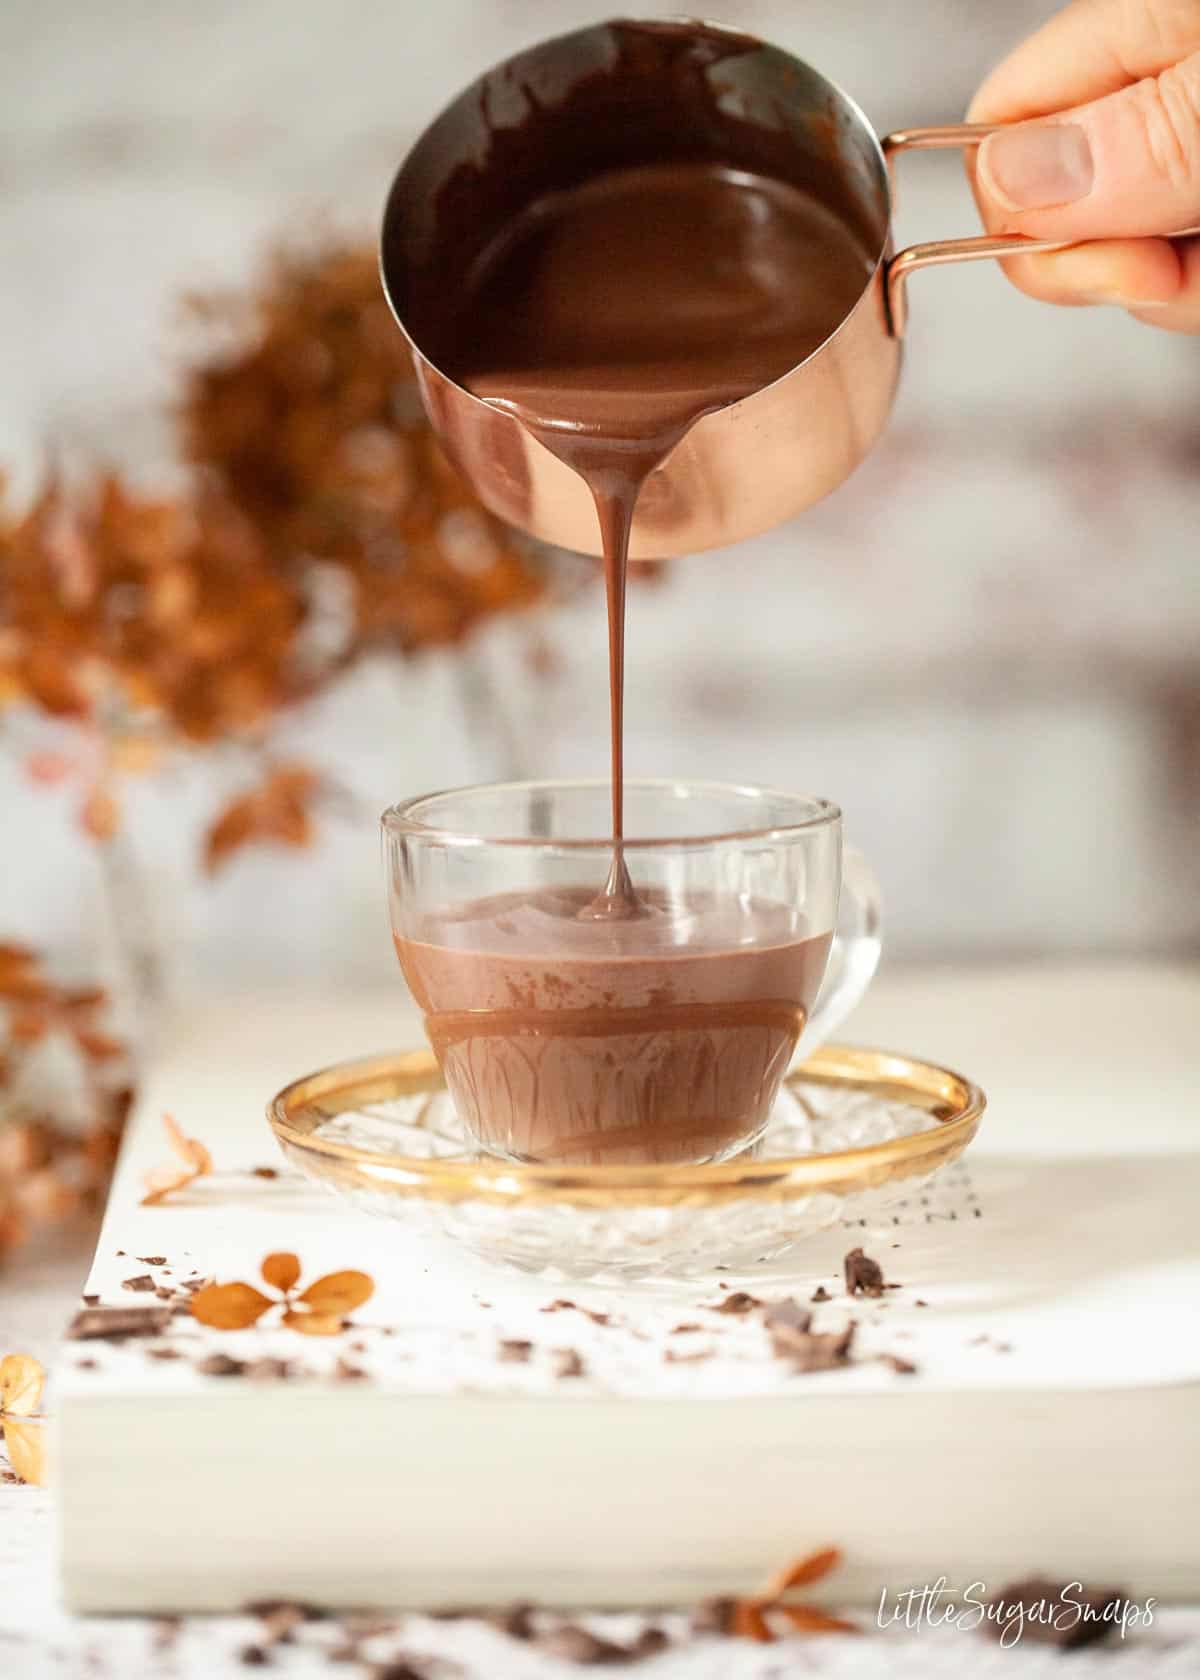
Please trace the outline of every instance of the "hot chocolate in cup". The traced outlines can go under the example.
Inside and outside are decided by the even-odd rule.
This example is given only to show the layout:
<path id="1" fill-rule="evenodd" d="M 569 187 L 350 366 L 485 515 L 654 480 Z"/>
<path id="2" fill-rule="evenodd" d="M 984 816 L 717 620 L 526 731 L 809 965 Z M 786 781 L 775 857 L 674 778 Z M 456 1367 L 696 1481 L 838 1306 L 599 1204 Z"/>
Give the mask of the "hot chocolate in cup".
<path id="1" fill-rule="evenodd" d="M 606 781 L 502 784 L 429 795 L 393 807 L 383 817 L 391 922 L 398 955 L 461 1121 L 480 1150 L 518 1160 L 562 1164 L 718 1161 L 754 1146 L 768 1121 L 782 1078 L 798 1049 L 814 1048 L 861 997 L 879 959 L 878 902 L 872 879 L 854 853 L 843 859 L 841 814 L 829 801 L 748 787 L 697 782 L 628 780 L 625 785 L 627 824 L 620 851 L 641 908 L 636 916 L 613 918 L 595 914 L 614 864 Z"/>

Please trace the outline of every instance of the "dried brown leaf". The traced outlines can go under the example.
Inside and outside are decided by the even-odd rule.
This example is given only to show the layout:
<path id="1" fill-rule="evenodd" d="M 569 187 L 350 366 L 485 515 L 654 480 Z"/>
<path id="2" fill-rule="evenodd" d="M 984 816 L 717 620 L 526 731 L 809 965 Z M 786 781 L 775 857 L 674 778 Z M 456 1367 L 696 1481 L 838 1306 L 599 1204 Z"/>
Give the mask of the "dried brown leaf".
<path id="1" fill-rule="evenodd" d="M 284 1293 L 289 1292 L 299 1280 L 301 1269 L 298 1257 L 291 1252 L 277 1252 L 266 1255 L 261 1267 L 261 1275 L 266 1282 Z"/>
<path id="2" fill-rule="evenodd" d="M 65 781 L 73 769 L 72 761 L 67 755 L 49 750 L 40 750 L 30 753 L 25 760 L 24 767 L 27 777 L 36 784 L 51 786 Z"/>
<path id="3" fill-rule="evenodd" d="M 327 1336 L 339 1334 L 343 1328 L 342 1315 L 303 1310 L 289 1309 L 283 1315 L 282 1322 L 284 1326 L 303 1334 L 317 1336 Z"/>
<path id="4" fill-rule="evenodd" d="M 114 796 L 105 788 L 95 788 L 86 797 L 79 811 L 79 823 L 85 834 L 98 841 L 105 842 L 115 837 L 120 825 L 120 808 Z"/>
<path id="5" fill-rule="evenodd" d="M 763 1602 L 757 1599 L 744 1599 L 738 1601 L 733 1608 L 730 1625 L 730 1633 L 735 1637 L 746 1638 L 759 1642 L 770 1642 L 774 1637 L 765 1618 Z"/>
<path id="6" fill-rule="evenodd" d="M 45 1477 L 44 1450 L 44 1425 L 40 1422 L 14 1419 L 6 1416 L 2 1419 L 5 1444 L 12 1469 L 22 1482 L 39 1486 L 44 1485 Z"/>
<path id="7" fill-rule="evenodd" d="M 367 1274 L 353 1269 L 329 1274 L 316 1280 L 299 1297 L 299 1301 L 320 1313 L 343 1316 L 367 1301 L 374 1292 L 374 1280 Z"/>
<path id="8" fill-rule="evenodd" d="M 728 1632 L 764 1643 L 775 1638 L 768 1616 L 776 1613 L 785 1618 L 799 1633 L 859 1633 L 858 1627 L 819 1608 L 801 1603 L 784 1603 L 783 1595 L 788 1591 L 820 1580 L 841 1562 L 841 1551 L 835 1547 L 827 1547 L 789 1562 L 773 1573 L 760 1592 L 735 1602 L 728 1614 Z"/>
<path id="9" fill-rule="evenodd" d="M 27 1354 L 9 1354 L 0 1361 L 0 1414 L 7 1418 L 33 1415 L 39 1411 L 45 1381 L 45 1372 L 40 1363 Z"/>
<path id="10" fill-rule="evenodd" d="M 274 1304 L 271 1299 L 249 1284 L 238 1282 L 225 1284 L 210 1284 L 195 1293 L 191 1299 L 191 1313 L 200 1321 L 214 1328 L 228 1330 L 244 1329 L 253 1325 Z"/>
<path id="11" fill-rule="evenodd" d="M 79 1027 L 74 1032 L 75 1041 L 86 1056 L 93 1061 L 107 1061 L 123 1056 L 125 1052 L 125 1045 L 120 1041 L 108 1035 L 86 1027 Z"/>
<path id="12" fill-rule="evenodd" d="M 775 1607 L 792 1625 L 799 1632 L 812 1634 L 833 1633 L 857 1635 L 862 1631 L 857 1624 L 833 1615 L 813 1606 L 781 1604 Z"/>
<path id="13" fill-rule="evenodd" d="M 191 1167 L 166 1167 L 153 1170 L 146 1174 L 143 1181 L 146 1187 L 146 1192 L 141 1201 L 141 1205 L 146 1206 L 155 1205 L 162 1202 L 171 1194 L 189 1184 L 200 1175 L 198 1169 Z"/>
<path id="14" fill-rule="evenodd" d="M 316 772 L 302 765 L 281 765 L 272 771 L 258 787 L 232 801 L 210 827 L 205 843 L 205 868 L 213 874 L 237 851 L 248 844 L 269 842 L 302 848 L 310 842 L 313 830 L 311 807 L 322 791 L 322 780 Z"/>
<path id="15" fill-rule="evenodd" d="M 200 1174 L 206 1174 L 212 1171 L 213 1164 L 211 1154 L 201 1142 L 184 1134 L 171 1114 L 164 1112 L 162 1117 L 164 1126 L 172 1146 L 180 1157 Z"/>
<path id="16" fill-rule="evenodd" d="M 28 696 L 52 716 L 81 717 L 87 713 L 87 700 L 74 674 L 70 657 L 52 643 L 31 646 L 22 662 L 19 678 Z"/>
<path id="17" fill-rule="evenodd" d="M 809 1585 L 823 1578 L 840 1564 L 842 1555 L 838 1547 L 828 1547 L 804 1556 L 783 1566 L 772 1574 L 762 1588 L 762 1596 L 774 1600 L 790 1589 Z"/>

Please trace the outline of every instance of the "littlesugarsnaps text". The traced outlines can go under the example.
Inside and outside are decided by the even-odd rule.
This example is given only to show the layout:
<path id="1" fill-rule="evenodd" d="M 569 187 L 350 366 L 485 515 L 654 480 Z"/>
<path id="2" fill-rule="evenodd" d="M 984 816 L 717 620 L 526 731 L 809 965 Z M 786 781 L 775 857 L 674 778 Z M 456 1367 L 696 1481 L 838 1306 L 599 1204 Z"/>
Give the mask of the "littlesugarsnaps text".
<path id="1" fill-rule="evenodd" d="M 1034 1627 L 1067 1635 L 1086 1624 L 1102 1622 L 1123 1639 L 1133 1629 L 1147 1629 L 1153 1624 L 1156 1598 L 1135 1601 L 1114 1595 L 1099 1605 L 1079 1580 L 1069 1581 L 1046 1591 L 1045 1597 L 1005 1597 L 1003 1592 L 993 1592 L 979 1579 L 960 1589 L 950 1587 L 944 1575 L 934 1582 L 893 1592 L 888 1587 L 881 1588 L 875 1621 L 880 1630 L 899 1625 L 909 1630 L 949 1627 L 970 1631 L 992 1622 L 998 1643 L 1011 1647 Z"/>

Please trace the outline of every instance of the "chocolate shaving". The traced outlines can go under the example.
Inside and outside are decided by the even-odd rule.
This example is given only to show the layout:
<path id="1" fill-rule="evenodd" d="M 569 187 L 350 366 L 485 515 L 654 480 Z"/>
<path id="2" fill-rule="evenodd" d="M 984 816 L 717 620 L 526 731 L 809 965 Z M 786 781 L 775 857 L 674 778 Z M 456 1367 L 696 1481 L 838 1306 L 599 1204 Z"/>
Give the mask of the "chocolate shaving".
<path id="1" fill-rule="evenodd" d="M 145 1349 L 147 1357 L 159 1361 L 171 1361 L 180 1359 L 183 1355 L 180 1350 L 168 1345 L 159 1347 L 153 1347 Z"/>
<path id="2" fill-rule="evenodd" d="M 327 1620 L 331 1612 L 320 1606 L 300 1600 L 270 1598 L 245 1602 L 243 1609 L 245 1614 L 253 1616 L 265 1622 L 272 1622 L 282 1612 L 289 1617 L 296 1616 L 306 1622 Z M 394 1624 L 388 1623 L 378 1631 L 387 1631 Z"/>
<path id="3" fill-rule="evenodd" d="M 504 1610 L 490 1615 L 485 1618 L 491 1626 L 511 1639 L 522 1641 L 528 1641 L 534 1638 L 536 1630 L 533 1618 L 534 1606 L 527 1602 L 519 1602 Z"/>
<path id="4" fill-rule="evenodd" d="M 308 1619 L 303 1607 L 295 1603 L 282 1602 L 268 1607 L 261 1607 L 255 1612 L 262 1624 L 267 1639 L 270 1644 L 291 1643 L 293 1638 L 294 1630 Z"/>
<path id="5" fill-rule="evenodd" d="M 333 1373 L 335 1380 L 343 1382 L 359 1381 L 368 1379 L 368 1372 L 361 1367 L 355 1365 L 343 1356 L 336 1361 Z"/>
<path id="6" fill-rule="evenodd" d="M 246 1364 L 244 1375 L 248 1380 L 257 1382 L 286 1380 L 291 1376 L 293 1367 L 288 1360 L 276 1357 L 265 1356 Z"/>
<path id="7" fill-rule="evenodd" d="M 519 1339 L 504 1339 L 499 1342 L 497 1356 L 500 1363 L 527 1363 L 531 1356 L 533 1345 L 531 1341 Z"/>
<path id="8" fill-rule="evenodd" d="M 560 1379 L 578 1378 L 585 1375 L 585 1364 L 579 1352 L 572 1348 L 561 1348 L 553 1350 L 555 1376 Z"/>
<path id="9" fill-rule="evenodd" d="M 700 1601 L 693 1609 L 690 1619 L 690 1632 L 699 1637 L 712 1635 L 723 1636 L 730 1631 L 737 1602 L 733 1596 L 713 1596 Z"/>
<path id="10" fill-rule="evenodd" d="M 885 1287 L 882 1269 L 878 1263 L 865 1254 L 862 1248 L 858 1247 L 848 1252 L 844 1258 L 843 1267 L 846 1293 L 851 1296 L 860 1295 L 873 1298 L 881 1297 Z"/>
<path id="11" fill-rule="evenodd" d="M 182 1627 L 182 1618 L 178 1615 L 167 1615 L 156 1618 L 154 1634 L 154 1649 L 161 1653 L 172 1649 L 178 1640 Z"/>
<path id="12" fill-rule="evenodd" d="M 917 1373 L 918 1367 L 914 1362 L 894 1353 L 887 1352 L 877 1355 L 877 1361 L 887 1366 L 898 1375 L 910 1375 Z"/>
<path id="13" fill-rule="evenodd" d="M 667 1334 L 676 1335 L 702 1331 L 703 1327 L 699 1322 L 681 1322 L 673 1327 Z"/>
<path id="14" fill-rule="evenodd" d="M 161 1307 L 88 1307 L 77 1313 L 71 1322 L 66 1333 L 68 1340 L 102 1339 L 116 1341 L 138 1336 L 158 1336 L 165 1332 L 173 1316 L 170 1309 Z"/>
<path id="15" fill-rule="evenodd" d="M 669 1363 L 692 1363 L 705 1361 L 713 1357 L 714 1351 L 710 1345 L 694 1350 L 669 1348 L 664 1351 L 664 1362 Z"/>
<path id="16" fill-rule="evenodd" d="M 743 1315 L 763 1304 L 759 1299 L 744 1291 L 734 1291 L 716 1303 L 712 1303 L 709 1310 L 730 1315 Z"/>
<path id="17" fill-rule="evenodd" d="M 269 1180 L 278 1178 L 280 1174 L 277 1168 L 270 1166 L 256 1166 L 252 1168 L 252 1175 L 258 1178 Z"/>
<path id="18" fill-rule="evenodd" d="M 578 1624 L 565 1622 L 553 1628 L 535 1635 L 530 1643 L 545 1656 L 584 1666 L 614 1665 L 629 1662 L 631 1654 L 627 1647 L 594 1634 Z"/>
<path id="19" fill-rule="evenodd" d="M 597 1325 L 604 1326 L 610 1324 L 610 1317 L 609 1313 L 588 1308 L 580 1305 L 569 1299 L 557 1299 L 539 1310 L 545 1313 L 550 1313 L 567 1310 L 578 1311 Z"/>
<path id="20" fill-rule="evenodd" d="M 811 1373 L 837 1368 L 847 1364 L 856 1327 L 852 1320 L 840 1331 L 816 1334 L 811 1330 L 812 1314 L 790 1299 L 779 1303 L 769 1309 L 764 1319 L 775 1356 L 789 1360 L 798 1372 Z"/>
<path id="21" fill-rule="evenodd" d="M 137 1256 L 138 1261 L 145 1265 L 153 1267 L 160 1267 L 166 1265 L 166 1257 L 162 1256 Z"/>
<path id="22" fill-rule="evenodd" d="M 240 1376 L 246 1371 L 246 1362 L 221 1353 L 214 1353 L 197 1362 L 195 1368 L 200 1374 L 216 1377 Z"/>
<path id="23" fill-rule="evenodd" d="M 1076 1649 L 1104 1640 L 1119 1624 L 1121 1607 L 1127 1596 L 1123 1588 L 1082 1588 L 1076 1582 L 1056 1582 L 1044 1577 L 1034 1576 L 1003 1587 L 989 1601 L 988 1613 L 980 1624 L 980 1631 L 994 1640 L 1029 1641 L 1053 1645 L 1065 1649 Z"/>
<path id="24" fill-rule="evenodd" d="M 825 1303 L 830 1301 L 832 1297 L 822 1284 L 818 1286 L 810 1298 L 810 1301 L 815 1304 Z"/>
<path id="25" fill-rule="evenodd" d="M 794 1299 L 789 1298 L 770 1306 L 764 1317 L 764 1325 L 774 1340 L 805 1336 L 809 1332 L 813 1319 L 812 1313 L 799 1305 Z"/>
<path id="26" fill-rule="evenodd" d="M 271 1660 L 268 1650 L 257 1644 L 249 1644 L 241 1649 L 239 1653 L 239 1661 L 245 1666 L 267 1666 Z"/>
<path id="27" fill-rule="evenodd" d="M 145 1293 L 153 1293 L 156 1287 L 153 1277 L 149 1274 L 141 1274 L 122 1280 L 121 1287 L 132 1292 Z"/>

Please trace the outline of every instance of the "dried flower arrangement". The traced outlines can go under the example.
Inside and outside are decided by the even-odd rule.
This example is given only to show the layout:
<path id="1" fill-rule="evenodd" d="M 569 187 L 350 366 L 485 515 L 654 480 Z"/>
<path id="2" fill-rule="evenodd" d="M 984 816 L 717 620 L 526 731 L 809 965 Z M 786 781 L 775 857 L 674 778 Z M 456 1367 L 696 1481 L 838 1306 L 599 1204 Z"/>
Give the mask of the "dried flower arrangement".
<path id="1" fill-rule="evenodd" d="M 104 1029 L 107 995 L 99 989 L 60 986 L 50 979 L 35 953 L 21 946 L 0 945 L 0 1260 L 35 1228 L 60 1221 L 96 1206 L 106 1186 L 131 1097 L 131 1068 L 126 1046 Z M 72 1060 L 81 1108 L 74 1120 L 48 1112 L 35 1064 L 42 1048 L 54 1042 Z"/>
<path id="2" fill-rule="evenodd" d="M 328 775 L 270 757 L 271 729 L 286 709 L 319 693 L 365 653 L 405 656 L 460 642 L 486 618 L 538 600 L 545 580 L 538 555 L 484 511 L 443 456 L 419 406 L 408 351 L 387 313 L 370 248 L 332 243 L 304 254 L 275 258 L 258 289 L 190 305 L 205 324 L 210 349 L 184 373 L 180 423 L 193 480 L 185 494 L 152 500 L 109 472 L 79 486 L 54 473 L 23 512 L 0 499 L 0 723 L 40 716 L 58 722 L 54 745 L 21 749 L 31 783 L 72 787 L 78 824 L 95 843 L 130 976 L 148 994 L 156 987 L 153 953 L 139 946 L 139 888 L 122 826 L 126 777 L 154 772 L 187 750 L 234 743 L 250 769 L 244 786 L 214 818 L 203 839 L 202 864 L 211 874 L 250 842 L 304 846 L 314 834 L 317 809 L 336 798 Z M 0 1037 L 0 1254 L 31 1221 L 64 1213 L 102 1187 L 119 1128 L 119 1104 L 103 1108 L 85 1139 L 64 1138 L 45 1117 L 15 1119 L 2 1108 L 12 1058 Z M 101 999 L 55 991 L 27 951 L 13 947 L 0 957 L 0 1004 L 18 1049 L 50 1016 L 73 1031 L 80 1050 L 98 1064 L 104 1049 L 92 1021 Z"/>
<path id="3" fill-rule="evenodd" d="M 78 750 L 33 754 L 27 767 L 34 782 L 80 780 L 79 822 L 96 840 L 111 840 L 120 823 L 120 777 L 157 767 L 171 749 L 233 740 L 259 754 L 261 782 L 218 815 L 207 837 L 204 860 L 212 870 L 252 839 L 304 844 L 323 779 L 303 766 L 273 766 L 265 753 L 270 727 L 282 710 L 319 692 L 364 654 L 381 650 L 403 656 L 461 641 L 487 617 L 531 604 L 543 592 L 543 570 L 535 551 L 484 510 L 444 456 L 420 409 L 408 351 L 388 315 L 370 249 L 335 244 L 312 253 L 276 257 L 257 293 L 193 301 L 193 312 L 233 330 L 235 348 L 208 355 L 185 373 L 180 426 L 195 482 L 187 493 L 169 500 L 147 500 L 110 473 L 79 489 L 54 476 L 22 515 L 0 509 L 0 710 L 21 703 L 77 725 Z"/>

